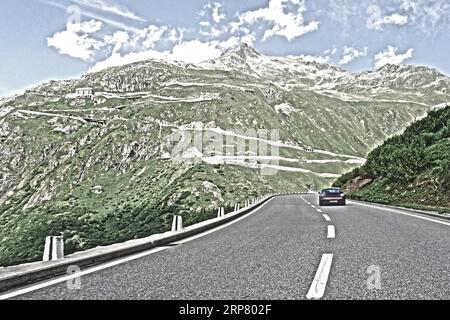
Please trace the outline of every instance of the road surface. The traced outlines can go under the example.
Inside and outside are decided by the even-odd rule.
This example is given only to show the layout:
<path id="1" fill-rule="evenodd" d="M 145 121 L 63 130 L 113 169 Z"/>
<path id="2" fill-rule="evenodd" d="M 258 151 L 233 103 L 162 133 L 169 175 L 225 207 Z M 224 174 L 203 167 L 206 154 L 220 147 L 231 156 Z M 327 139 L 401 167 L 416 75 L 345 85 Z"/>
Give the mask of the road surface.
<path id="1" fill-rule="evenodd" d="M 433 299 L 450 299 L 450 221 L 377 206 L 369 206 L 351 202 L 345 207 L 318 207 L 317 195 L 308 194 L 276 197 L 254 212 L 237 222 L 210 233 L 148 252 L 130 261 L 117 261 L 111 265 L 89 270 L 81 277 L 78 290 L 73 279 L 51 285 L 45 283 L 38 287 L 34 286 L 9 298 L 16 299 L 225 299 Z"/>

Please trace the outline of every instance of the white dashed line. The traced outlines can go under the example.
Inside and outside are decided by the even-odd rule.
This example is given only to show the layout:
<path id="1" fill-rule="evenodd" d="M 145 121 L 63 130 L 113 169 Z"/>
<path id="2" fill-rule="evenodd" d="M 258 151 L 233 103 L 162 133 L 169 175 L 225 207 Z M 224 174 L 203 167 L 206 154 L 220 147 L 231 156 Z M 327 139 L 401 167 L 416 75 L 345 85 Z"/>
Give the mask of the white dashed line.
<path id="1" fill-rule="evenodd" d="M 317 209 L 316 208 L 317 212 L 321 213 L 324 212 L 320 209 Z"/>
<path id="2" fill-rule="evenodd" d="M 331 219 L 327 214 L 323 214 L 324 219 L 328 222 L 332 220 Z"/>
<path id="3" fill-rule="evenodd" d="M 311 205 L 312 208 L 317 209 L 317 207 L 313 205 Z"/>
<path id="4" fill-rule="evenodd" d="M 332 239 L 335 238 L 335 229 L 334 225 L 329 225 L 328 228 L 328 232 L 327 237 L 328 239 Z"/>
<path id="5" fill-rule="evenodd" d="M 306 296 L 307 299 L 318 299 L 322 298 L 325 292 L 327 282 L 332 263 L 333 254 L 324 254 L 321 260 L 317 271 L 313 281 L 309 290 Z"/>

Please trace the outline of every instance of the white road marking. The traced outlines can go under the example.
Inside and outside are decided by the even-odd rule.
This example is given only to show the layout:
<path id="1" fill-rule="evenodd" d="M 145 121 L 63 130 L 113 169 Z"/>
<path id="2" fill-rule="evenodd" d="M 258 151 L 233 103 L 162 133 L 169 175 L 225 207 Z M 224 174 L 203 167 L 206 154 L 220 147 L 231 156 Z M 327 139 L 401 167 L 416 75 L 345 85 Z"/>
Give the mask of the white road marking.
<path id="1" fill-rule="evenodd" d="M 316 208 L 317 212 L 321 213 L 324 212 L 320 209 L 317 209 Z"/>
<path id="2" fill-rule="evenodd" d="M 328 239 L 332 239 L 335 238 L 335 229 L 334 225 L 329 225 L 328 228 L 327 237 Z"/>
<path id="3" fill-rule="evenodd" d="M 323 214 L 324 219 L 328 222 L 332 220 L 331 219 L 327 214 Z"/>
<path id="4" fill-rule="evenodd" d="M 425 217 L 418 215 L 401 211 L 393 209 L 383 207 L 367 204 L 359 203 L 351 201 L 352 204 L 369 207 L 386 211 L 388 211 L 401 214 L 408 216 L 414 217 L 420 219 L 437 223 L 445 225 L 450 226 L 450 222 L 447 222 L 438 220 L 431 218 Z"/>
<path id="5" fill-rule="evenodd" d="M 307 299 L 319 299 L 323 297 L 325 291 L 328 278 L 332 263 L 333 254 L 324 254 L 321 259 L 318 269 L 315 275 L 314 279 L 308 292 L 306 296 Z"/>
<path id="6" fill-rule="evenodd" d="M 312 208 L 317 209 L 317 207 L 313 205 L 311 205 Z"/>
<path id="7" fill-rule="evenodd" d="M 80 272 L 50 280 L 6 293 L 0 296 L 0 300 L 5 300 L 22 295 L 67 281 L 73 279 L 119 265 L 128 262 L 171 248 L 168 246 L 162 246 L 151 249 L 147 251 L 116 260 L 90 268 Z M 257 212 L 274 199 L 272 198 L 264 204 L 241 217 L 225 224 L 191 237 L 172 243 L 173 244 L 183 244 L 197 239 L 227 227 L 244 219 Z"/>

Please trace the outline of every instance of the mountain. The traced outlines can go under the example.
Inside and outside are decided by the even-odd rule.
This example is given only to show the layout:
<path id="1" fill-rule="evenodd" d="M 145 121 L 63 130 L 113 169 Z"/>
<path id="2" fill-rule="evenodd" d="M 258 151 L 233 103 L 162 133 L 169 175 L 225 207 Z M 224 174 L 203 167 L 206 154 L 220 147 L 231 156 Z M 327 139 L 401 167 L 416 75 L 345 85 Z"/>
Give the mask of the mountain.
<path id="1" fill-rule="evenodd" d="M 269 57 L 261 54 L 243 42 L 242 44 L 235 48 L 227 50 L 222 56 L 214 60 L 205 62 L 201 64 L 202 68 L 229 71 L 233 72 L 237 70 L 250 76 L 259 78 L 276 85 L 283 90 L 288 91 L 293 87 L 295 88 L 300 87 L 308 88 L 335 81 L 336 79 L 349 75 L 344 70 L 333 66 L 312 61 L 304 57 Z"/>
<path id="2" fill-rule="evenodd" d="M 450 208 L 450 106 L 430 112 L 427 117 L 413 124 L 402 133 L 389 139 L 382 145 L 371 152 L 365 165 L 354 170 L 338 179 L 334 185 L 342 187 L 349 192 L 349 196 L 355 199 L 420 208 L 433 207 L 449 212 Z"/>
<path id="3" fill-rule="evenodd" d="M 406 65 L 390 65 L 388 64 L 376 71 L 369 71 L 342 77 L 332 84 L 325 86 L 328 89 L 335 90 L 351 94 L 369 96 L 373 99 L 391 99 L 415 101 L 418 103 L 433 104 L 437 104 L 441 102 L 442 97 L 448 96 L 448 89 L 450 85 L 450 79 L 435 69 L 420 66 Z"/>
<path id="4" fill-rule="evenodd" d="M 304 57 L 268 57 L 243 44 L 226 52 L 217 59 L 196 65 L 155 60 L 148 60 L 88 74 L 79 79 L 47 82 L 19 95 L 0 101 L 0 265 L 36 260 L 41 256 L 44 236 L 64 233 L 67 253 L 144 236 L 167 229 L 174 213 L 181 213 L 189 224 L 215 215 L 217 206 L 233 207 L 235 203 L 269 191 L 307 190 L 312 185 L 318 187 L 327 186 L 342 174 L 362 164 L 370 151 L 440 104 L 448 101 L 448 78 L 432 69 L 410 66 L 388 66 L 376 71 L 352 75 L 337 67 L 308 60 Z M 242 142 L 248 147 L 260 144 L 262 154 L 249 150 L 237 151 Z M 76 94 L 79 88 L 91 88 L 94 92 L 85 97 Z M 266 137 L 272 130 L 278 130 L 277 136 Z M 197 145 L 199 135 L 203 138 L 204 146 Z M 272 175 L 261 174 L 261 170 L 271 170 Z"/>

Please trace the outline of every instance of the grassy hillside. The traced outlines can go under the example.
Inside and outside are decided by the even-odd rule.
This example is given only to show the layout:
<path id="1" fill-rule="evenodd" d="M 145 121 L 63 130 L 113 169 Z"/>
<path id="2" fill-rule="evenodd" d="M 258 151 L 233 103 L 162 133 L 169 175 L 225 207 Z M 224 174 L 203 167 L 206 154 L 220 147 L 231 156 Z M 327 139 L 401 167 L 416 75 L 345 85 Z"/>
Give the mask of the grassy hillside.
<path id="1" fill-rule="evenodd" d="M 386 204 L 403 205 L 420 208 L 433 207 L 445 211 L 450 211 L 450 106 L 439 110 L 430 112 L 426 118 L 416 122 L 406 129 L 404 133 L 391 138 L 370 153 L 366 164 L 339 178 L 333 185 L 341 186 L 349 192 L 349 198 Z"/>

